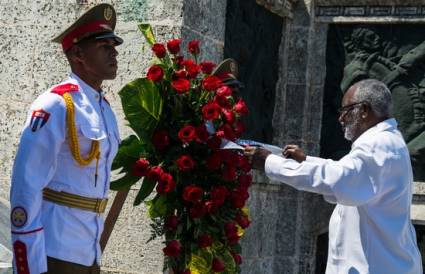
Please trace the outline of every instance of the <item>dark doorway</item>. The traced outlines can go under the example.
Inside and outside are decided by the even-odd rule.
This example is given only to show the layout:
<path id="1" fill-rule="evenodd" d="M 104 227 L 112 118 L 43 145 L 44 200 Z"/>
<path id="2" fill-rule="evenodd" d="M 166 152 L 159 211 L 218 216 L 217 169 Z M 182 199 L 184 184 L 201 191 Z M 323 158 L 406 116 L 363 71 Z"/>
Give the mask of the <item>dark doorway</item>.
<path id="1" fill-rule="evenodd" d="M 272 119 L 274 110 L 275 90 L 279 69 L 278 63 L 279 55 L 279 47 L 281 40 L 283 22 L 282 18 L 270 12 L 257 4 L 255 0 L 233 0 L 227 2 L 224 58 L 234 58 L 239 63 L 239 77 L 246 87 L 241 92 L 242 96 L 247 103 L 250 113 L 244 121 L 249 126 L 243 137 L 265 142 L 272 142 Z"/>

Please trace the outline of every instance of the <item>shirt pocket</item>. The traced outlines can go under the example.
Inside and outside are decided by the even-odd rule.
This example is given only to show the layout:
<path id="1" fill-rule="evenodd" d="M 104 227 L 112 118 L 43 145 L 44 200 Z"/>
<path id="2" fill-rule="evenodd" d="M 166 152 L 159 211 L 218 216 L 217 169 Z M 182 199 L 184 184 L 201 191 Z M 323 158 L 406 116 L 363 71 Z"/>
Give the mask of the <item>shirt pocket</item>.
<path id="1" fill-rule="evenodd" d="M 99 127 L 87 124 L 83 124 L 79 126 L 79 136 L 80 153 L 83 158 L 86 158 L 90 152 L 92 147 L 93 141 L 97 141 L 102 142 L 106 137 L 107 136 L 105 130 Z"/>

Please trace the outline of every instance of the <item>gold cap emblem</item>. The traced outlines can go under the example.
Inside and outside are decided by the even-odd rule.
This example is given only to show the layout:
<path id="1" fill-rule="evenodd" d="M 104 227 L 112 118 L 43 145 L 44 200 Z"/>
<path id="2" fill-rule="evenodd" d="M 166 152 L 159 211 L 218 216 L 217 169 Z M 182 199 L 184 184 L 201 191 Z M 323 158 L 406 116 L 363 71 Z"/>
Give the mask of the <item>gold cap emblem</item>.
<path id="1" fill-rule="evenodd" d="M 110 7 L 106 7 L 104 10 L 104 17 L 107 21 L 111 20 L 111 19 L 113 15 L 113 11 Z"/>

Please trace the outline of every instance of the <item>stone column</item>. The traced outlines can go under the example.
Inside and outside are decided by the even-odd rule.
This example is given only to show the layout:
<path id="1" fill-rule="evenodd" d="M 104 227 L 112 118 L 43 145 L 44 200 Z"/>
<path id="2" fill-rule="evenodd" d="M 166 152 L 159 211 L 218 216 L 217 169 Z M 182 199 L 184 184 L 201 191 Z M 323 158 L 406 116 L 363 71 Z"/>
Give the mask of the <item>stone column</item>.
<path id="1" fill-rule="evenodd" d="M 285 17 L 279 57 L 280 71 L 280 78 L 276 87 L 276 93 L 275 108 L 273 120 L 273 143 L 282 146 L 290 143 L 297 144 L 304 148 L 309 155 L 319 155 L 320 149 L 320 135 L 322 111 L 322 102 L 325 73 L 324 69 L 326 44 L 327 24 L 315 24 L 314 17 L 314 1 L 269 1 L 257 0 L 258 3 L 278 14 Z M 292 188 L 277 182 L 270 181 L 261 174 L 256 173 L 254 186 L 251 193 L 250 204 L 254 225 L 249 229 L 247 238 L 243 241 L 246 254 L 249 261 L 243 265 L 243 273 L 314 273 L 317 236 L 327 231 L 328 222 L 332 207 L 324 201 L 320 195 L 303 192 L 299 192 Z M 289 10 L 281 11 L 286 6 Z"/>

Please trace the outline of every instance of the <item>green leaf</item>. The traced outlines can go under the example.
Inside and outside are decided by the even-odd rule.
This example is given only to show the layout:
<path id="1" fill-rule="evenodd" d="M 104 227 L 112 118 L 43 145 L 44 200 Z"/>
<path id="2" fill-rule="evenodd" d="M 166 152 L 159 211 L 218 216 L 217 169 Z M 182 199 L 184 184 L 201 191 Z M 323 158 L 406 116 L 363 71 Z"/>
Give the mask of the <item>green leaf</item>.
<path id="1" fill-rule="evenodd" d="M 191 274 L 205 274 L 212 273 L 211 270 L 211 266 L 213 258 L 213 255 L 210 249 L 211 248 L 205 248 L 201 249 L 198 249 L 198 251 L 192 254 L 189 265 L 189 268 L 191 272 Z"/>
<path id="2" fill-rule="evenodd" d="M 112 171 L 120 168 L 124 168 L 123 172 L 124 171 L 129 171 L 128 168 L 132 166 L 132 164 L 135 160 L 139 159 L 140 155 L 148 150 L 148 145 L 142 144 L 138 138 L 134 135 L 130 135 L 125 139 L 121 142 L 117 154 L 114 159 L 112 166 Z"/>
<path id="3" fill-rule="evenodd" d="M 129 172 L 124 176 L 112 182 L 111 181 L 110 188 L 112 190 L 118 191 L 120 190 L 127 189 L 139 181 L 140 177 L 135 176 L 133 175 Z"/>
<path id="4" fill-rule="evenodd" d="M 145 24 L 143 23 L 138 25 L 139 30 L 142 32 L 146 39 L 149 44 L 152 45 L 156 42 L 155 39 L 152 29 L 151 25 L 149 24 Z"/>
<path id="5" fill-rule="evenodd" d="M 156 184 L 157 183 L 153 181 L 146 178 L 143 179 L 142 185 L 134 201 L 134 206 L 136 206 L 140 204 L 143 200 L 151 194 Z"/>
<path id="6" fill-rule="evenodd" d="M 159 122 L 163 107 L 163 101 L 158 88 L 153 82 L 145 78 L 139 78 L 124 86 L 119 93 L 126 119 L 129 121 L 131 127 L 137 134 L 143 143 L 150 144 L 151 142 L 150 138 L 158 123 Z"/>
<path id="7" fill-rule="evenodd" d="M 146 202 L 149 208 L 148 213 L 149 217 L 152 218 L 162 217 L 166 214 L 167 208 L 167 202 L 166 195 L 160 195 L 158 194 L 153 200 L 149 201 Z"/>

